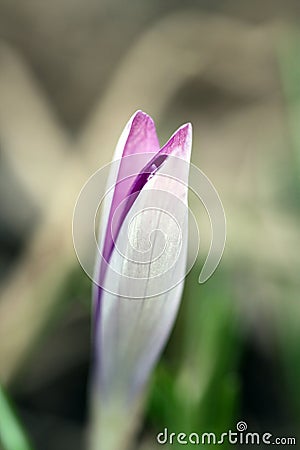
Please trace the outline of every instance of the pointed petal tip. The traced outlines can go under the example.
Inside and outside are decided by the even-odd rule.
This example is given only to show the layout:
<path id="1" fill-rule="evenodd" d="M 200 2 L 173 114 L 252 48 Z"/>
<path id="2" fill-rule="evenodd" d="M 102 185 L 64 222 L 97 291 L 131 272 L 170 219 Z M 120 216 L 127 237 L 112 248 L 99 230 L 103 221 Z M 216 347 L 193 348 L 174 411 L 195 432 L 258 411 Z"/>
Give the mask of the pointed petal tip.
<path id="1" fill-rule="evenodd" d="M 135 112 L 131 117 L 131 119 L 132 123 L 136 123 L 136 122 L 140 124 L 143 123 L 150 123 L 154 125 L 154 121 L 150 115 L 139 109 L 140 110 L 135 111 Z"/>
<path id="2" fill-rule="evenodd" d="M 141 110 L 137 110 L 131 117 L 126 127 L 127 137 L 122 154 L 122 156 L 126 156 L 135 154 L 140 153 L 154 153 L 158 151 L 160 147 L 157 135 L 156 130 L 155 124 L 152 118 L 147 114 Z"/>
<path id="3" fill-rule="evenodd" d="M 184 125 L 185 135 L 185 146 L 188 156 L 189 160 L 191 156 L 192 142 L 192 138 L 193 130 L 192 125 L 189 121 L 188 123 Z"/>
<path id="4" fill-rule="evenodd" d="M 131 119 L 132 120 L 138 119 L 141 118 L 146 115 L 146 113 L 139 109 L 137 110 L 132 114 Z"/>
<path id="5" fill-rule="evenodd" d="M 157 141 L 156 128 L 155 123 L 151 116 L 141 110 L 137 110 L 132 116 L 130 121 L 131 127 L 130 127 L 132 131 L 140 131 L 144 130 L 146 133 L 150 133 L 150 135 L 152 134 L 156 139 Z"/>
<path id="6" fill-rule="evenodd" d="M 176 135 L 178 136 L 178 141 L 182 144 L 186 143 L 186 141 L 190 140 L 192 137 L 192 124 L 189 122 L 180 127 L 175 134 Z"/>
<path id="7" fill-rule="evenodd" d="M 191 152 L 192 138 L 192 127 L 191 123 L 186 123 L 179 128 L 171 137 L 162 149 L 161 152 L 169 155 L 172 154 L 186 160 L 190 159 Z"/>

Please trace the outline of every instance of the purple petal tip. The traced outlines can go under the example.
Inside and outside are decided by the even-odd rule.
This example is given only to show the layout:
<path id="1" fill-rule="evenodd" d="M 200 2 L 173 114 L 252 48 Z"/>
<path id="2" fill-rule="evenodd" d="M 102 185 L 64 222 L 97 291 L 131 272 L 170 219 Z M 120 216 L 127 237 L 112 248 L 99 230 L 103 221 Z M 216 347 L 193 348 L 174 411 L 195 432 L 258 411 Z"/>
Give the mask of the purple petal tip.
<path id="1" fill-rule="evenodd" d="M 138 110 L 132 115 L 131 126 L 136 127 L 142 127 L 146 126 L 153 127 L 155 130 L 155 124 L 152 118 L 146 113 L 141 110 Z"/>
<path id="2" fill-rule="evenodd" d="M 159 142 L 157 137 L 155 124 L 153 120 L 149 115 L 142 111 L 140 109 L 134 113 L 129 122 L 129 131 L 128 136 L 123 152 L 122 157 L 134 154 L 141 153 L 156 153 L 159 149 Z"/>
<path id="3" fill-rule="evenodd" d="M 162 149 L 161 152 L 168 155 L 173 154 L 173 156 L 178 156 L 184 159 L 189 160 L 190 156 L 192 139 L 192 126 L 190 122 L 181 126 L 172 136 Z"/>

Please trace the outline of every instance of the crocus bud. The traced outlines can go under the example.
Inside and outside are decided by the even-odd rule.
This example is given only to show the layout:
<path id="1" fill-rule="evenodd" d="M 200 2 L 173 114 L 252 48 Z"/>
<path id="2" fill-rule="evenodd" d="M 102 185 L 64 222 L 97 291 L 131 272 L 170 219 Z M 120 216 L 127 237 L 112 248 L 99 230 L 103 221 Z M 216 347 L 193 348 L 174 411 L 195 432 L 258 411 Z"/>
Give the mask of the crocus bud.
<path id="1" fill-rule="evenodd" d="M 178 129 L 164 146 L 160 149 L 153 120 L 145 113 L 138 111 L 130 120 L 122 134 L 116 149 L 114 160 L 108 183 L 108 192 L 104 202 L 94 278 L 95 284 L 93 294 L 93 325 L 94 367 L 92 381 L 92 398 L 94 414 L 94 425 L 97 431 L 93 447 L 98 450 L 121 449 L 141 393 L 168 338 L 178 311 L 186 272 L 187 250 L 188 210 L 187 202 L 189 167 L 192 137 L 191 125 L 187 124 Z"/>

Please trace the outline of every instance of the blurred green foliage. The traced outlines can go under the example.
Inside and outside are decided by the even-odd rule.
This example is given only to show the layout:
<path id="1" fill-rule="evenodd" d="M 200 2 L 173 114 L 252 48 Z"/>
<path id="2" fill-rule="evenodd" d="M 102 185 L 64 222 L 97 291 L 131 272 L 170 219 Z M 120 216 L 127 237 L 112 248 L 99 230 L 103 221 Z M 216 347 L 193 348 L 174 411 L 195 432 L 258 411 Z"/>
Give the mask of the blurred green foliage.
<path id="1" fill-rule="evenodd" d="M 22 427 L 11 403 L 4 389 L 0 385 L 0 445 L 2 444 L 4 450 L 32 450 L 32 447 Z"/>
<path id="2" fill-rule="evenodd" d="M 298 214 L 300 206 L 300 126 L 299 128 L 300 120 L 300 34 L 296 31 L 291 30 L 279 41 L 278 50 L 278 63 L 280 76 L 284 97 L 285 118 L 287 127 L 287 135 L 292 155 L 292 161 L 284 162 L 281 168 L 288 188 L 288 196 L 284 199 L 284 203 L 294 208 Z"/>
<path id="3" fill-rule="evenodd" d="M 287 115 L 288 127 L 288 133 L 292 150 L 293 160 L 289 167 L 290 179 L 294 181 L 292 190 L 297 206 L 297 219 L 299 222 L 300 214 L 300 103 L 300 36 L 299 31 L 290 31 L 280 43 L 278 57 Z M 285 286 L 289 300 L 288 307 L 282 305 L 281 316 L 278 328 L 278 335 L 280 355 L 289 392 L 289 401 L 294 412 L 295 416 L 295 420 L 299 430 L 300 420 L 300 389 L 299 385 L 300 373 L 300 335 L 299 318 L 300 314 L 299 299 L 299 289 L 291 286 Z"/>

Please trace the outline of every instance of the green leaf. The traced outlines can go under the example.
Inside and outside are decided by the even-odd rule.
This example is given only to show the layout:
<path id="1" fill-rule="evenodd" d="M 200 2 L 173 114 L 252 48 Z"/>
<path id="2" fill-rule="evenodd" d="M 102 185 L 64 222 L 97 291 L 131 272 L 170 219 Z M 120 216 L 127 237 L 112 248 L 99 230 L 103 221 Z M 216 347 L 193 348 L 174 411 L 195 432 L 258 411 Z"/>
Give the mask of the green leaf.
<path id="1" fill-rule="evenodd" d="M 28 440 L 17 417 L 10 401 L 7 395 L 4 390 L 0 384 L 0 442 L 3 446 L 3 450 L 32 450 L 32 446 L 30 445 Z"/>

